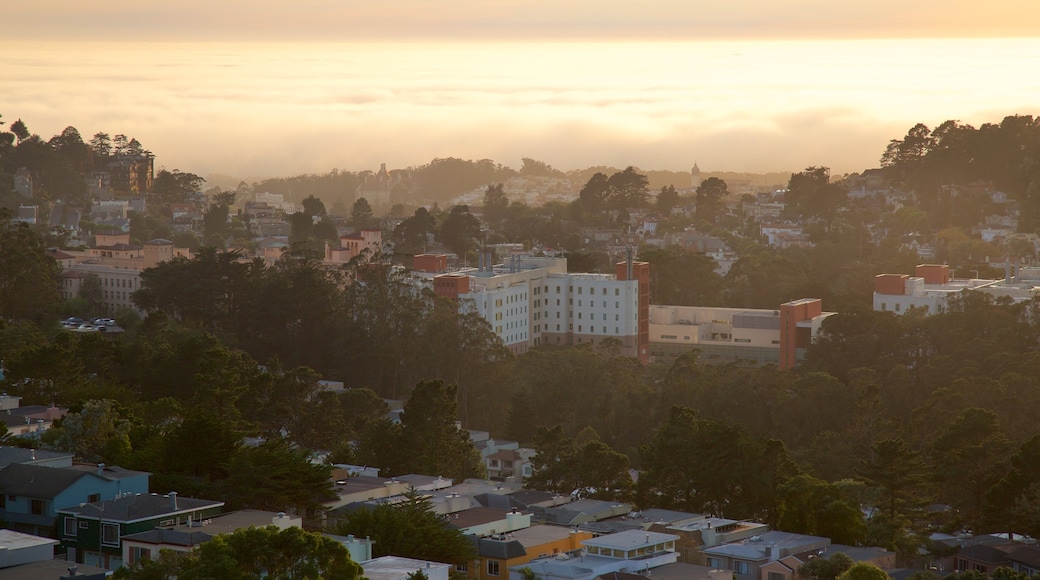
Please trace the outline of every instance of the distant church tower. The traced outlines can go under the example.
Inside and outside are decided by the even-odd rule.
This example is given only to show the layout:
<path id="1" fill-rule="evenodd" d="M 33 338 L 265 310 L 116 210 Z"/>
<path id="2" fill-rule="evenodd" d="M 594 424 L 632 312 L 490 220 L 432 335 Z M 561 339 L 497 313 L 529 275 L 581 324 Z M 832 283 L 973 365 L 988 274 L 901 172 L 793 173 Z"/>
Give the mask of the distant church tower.
<path id="1" fill-rule="evenodd" d="M 692 183 L 692 188 L 698 188 L 702 181 L 700 174 L 700 170 L 696 162 L 695 163 L 691 171 Z"/>

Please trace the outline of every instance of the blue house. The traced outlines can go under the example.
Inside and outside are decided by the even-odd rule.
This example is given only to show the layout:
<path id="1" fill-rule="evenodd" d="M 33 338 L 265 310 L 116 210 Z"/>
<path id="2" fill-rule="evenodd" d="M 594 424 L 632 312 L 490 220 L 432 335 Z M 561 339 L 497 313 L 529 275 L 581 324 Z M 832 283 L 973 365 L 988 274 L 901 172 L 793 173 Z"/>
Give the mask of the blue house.
<path id="1" fill-rule="evenodd" d="M 0 516 L 11 529 L 36 535 L 57 538 L 56 522 L 58 509 L 89 503 L 114 499 L 127 494 L 143 494 L 148 492 L 149 473 L 127 470 L 123 468 L 77 464 L 67 467 L 51 467 L 28 464 L 13 463 L 0 470 Z"/>

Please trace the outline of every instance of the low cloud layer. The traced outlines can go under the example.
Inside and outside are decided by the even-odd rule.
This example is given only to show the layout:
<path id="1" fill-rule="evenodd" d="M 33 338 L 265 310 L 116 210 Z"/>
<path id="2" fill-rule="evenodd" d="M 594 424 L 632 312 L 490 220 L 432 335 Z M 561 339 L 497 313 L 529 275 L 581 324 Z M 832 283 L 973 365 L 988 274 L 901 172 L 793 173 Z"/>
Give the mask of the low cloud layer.
<path id="1" fill-rule="evenodd" d="M 886 144 L 920 121 L 933 126 L 951 118 L 974 124 L 999 121 L 1004 115 L 1039 113 L 1040 78 L 1026 74 L 1040 58 L 1040 48 L 1030 41 L 931 41 L 719 42 L 685 43 L 520 43 L 98 44 L 85 51 L 76 44 L 27 45 L 0 54 L 0 68 L 5 79 L 4 120 L 22 119 L 45 139 L 72 123 L 87 139 L 96 131 L 134 136 L 157 155 L 157 165 L 201 173 L 280 175 L 341 169 L 354 170 L 417 165 L 436 157 L 490 158 L 515 168 L 526 155 L 565 169 L 604 164 L 684 171 L 696 161 L 704 170 L 789 171 L 822 164 L 841 174 L 875 166 Z"/>

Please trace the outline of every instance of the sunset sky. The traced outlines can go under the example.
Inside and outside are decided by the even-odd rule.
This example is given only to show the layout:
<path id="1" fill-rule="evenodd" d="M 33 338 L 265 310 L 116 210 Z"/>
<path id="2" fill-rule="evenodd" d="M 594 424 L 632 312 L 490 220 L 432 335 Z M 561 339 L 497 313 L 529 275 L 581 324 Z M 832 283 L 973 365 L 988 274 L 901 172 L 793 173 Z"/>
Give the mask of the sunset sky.
<path id="1" fill-rule="evenodd" d="M 705 2 L 668 0 L 640 3 L 615 1 L 421 0 L 370 2 L 319 0 L 181 0 L 161 3 L 116 1 L 8 0 L 3 11 L 4 35 L 0 42 L 0 112 L 8 122 L 18 118 L 47 139 L 71 123 L 87 138 L 97 131 L 134 136 L 157 155 L 157 165 L 203 174 L 217 172 L 241 177 L 362 169 L 419 165 L 435 157 L 489 158 L 517 168 L 525 155 L 564 169 L 603 164 L 659 169 L 687 169 L 695 161 L 705 170 L 784 171 L 825 164 L 840 174 L 875 166 L 886 143 L 920 121 L 932 126 L 951 118 L 978 125 L 1011 114 L 1040 114 L 1040 1 L 1026 0 L 988 2 L 888 0 L 848 3 L 818 0 Z"/>

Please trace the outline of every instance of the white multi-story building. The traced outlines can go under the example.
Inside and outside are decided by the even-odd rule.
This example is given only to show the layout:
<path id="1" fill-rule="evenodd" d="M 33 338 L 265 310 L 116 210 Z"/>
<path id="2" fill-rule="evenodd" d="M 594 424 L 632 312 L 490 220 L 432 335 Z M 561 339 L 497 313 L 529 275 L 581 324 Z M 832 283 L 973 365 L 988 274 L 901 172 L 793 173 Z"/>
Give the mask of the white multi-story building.
<path id="1" fill-rule="evenodd" d="M 912 309 L 917 309 L 928 315 L 945 312 L 952 297 L 967 291 L 983 292 L 997 298 L 1005 298 L 1017 302 L 1030 300 L 1040 292 L 1040 268 L 1012 266 L 1009 259 L 1005 264 L 1005 279 L 981 279 L 977 277 L 966 279 L 956 279 L 947 265 L 922 264 L 916 267 L 914 276 L 902 274 L 880 274 L 875 277 L 875 290 L 873 296 L 873 310 L 878 311 L 889 311 L 901 315 Z"/>
<path id="2" fill-rule="evenodd" d="M 630 261 L 618 265 L 616 275 L 567 273 L 565 258 L 514 256 L 505 264 L 493 265 L 489 253 L 481 253 L 480 267 L 432 275 L 435 293 L 460 300 L 460 308 L 472 308 L 488 322 L 493 330 L 513 352 L 519 354 L 539 345 L 601 344 L 605 339 L 616 339 L 621 354 L 648 359 L 649 264 Z"/>

